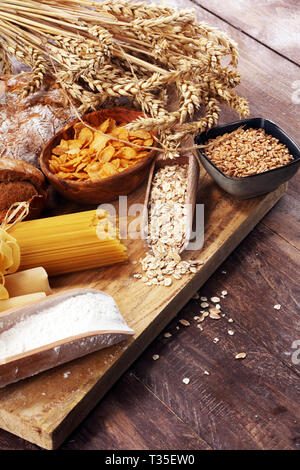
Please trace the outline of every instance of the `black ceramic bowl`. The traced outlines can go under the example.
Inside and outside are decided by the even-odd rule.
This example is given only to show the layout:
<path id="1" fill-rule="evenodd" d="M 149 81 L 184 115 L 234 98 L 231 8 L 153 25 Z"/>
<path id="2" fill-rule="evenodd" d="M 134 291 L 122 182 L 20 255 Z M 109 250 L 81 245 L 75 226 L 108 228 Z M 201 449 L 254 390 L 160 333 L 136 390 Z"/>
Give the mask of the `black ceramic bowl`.
<path id="1" fill-rule="evenodd" d="M 246 199 L 258 196 L 272 191 L 293 177 L 300 165 L 300 148 L 284 131 L 271 121 L 263 118 L 250 118 L 252 119 L 241 120 L 237 122 L 213 128 L 209 131 L 196 136 L 195 141 L 196 145 L 205 145 L 209 139 L 213 139 L 221 135 L 232 132 L 242 126 L 245 130 L 251 128 L 260 128 L 264 129 L 266 133 L 276 138 L 287 147 L 295 159 L 287 165 L 258 174 L 251 175 L 243 178 L 233 178 L 226 175 L 221 171 L 211 162 L 202 149 L 198 149 L 198 153 L 203 166 L 221 188 L 225 191 L 239 199 Z"/>

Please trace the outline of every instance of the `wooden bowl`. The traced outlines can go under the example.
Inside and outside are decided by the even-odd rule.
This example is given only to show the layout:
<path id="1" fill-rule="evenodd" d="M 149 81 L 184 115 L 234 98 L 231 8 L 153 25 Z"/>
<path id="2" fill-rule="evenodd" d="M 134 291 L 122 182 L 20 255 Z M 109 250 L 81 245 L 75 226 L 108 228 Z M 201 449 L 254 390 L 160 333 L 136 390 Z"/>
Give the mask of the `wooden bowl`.
<path id="1" fill-rule="evenodd" d="M 67 199 L 82 204 L 99 204 L 115 200 L 120 196 L 129 194 L 137 188 L 146 178 L 149 172 L 151 164 L 156 153 L 156 150 L 150 150 L 147 156 L 143 158 L 140 162 L 118 174 L 110 177 L 105 178 L 98 182 L 86 182 L 67 180 L 58 177 L 49 169 L 49 160 L 52 154 L 52 149 L 58 145 L 62 139 L 73 139 L 74 135 L 73 125 L 79 121 L 77 120 L 66 126 L 47 143 L 43 149 L 40 158 L 40 165 L 41 169 L 54 188 Z M 117 125 L 125 122 L 128 123 L 133 121 L 140 117 L 145 117 L 144 113 L 131 109 L 116 107 L 117 108 L 104 109 L 90 113 L 82 117 L 82 120 L 88 123 L 92 126 L 98 126 L 107 119 L 111 118 L 115 120 Z"/>

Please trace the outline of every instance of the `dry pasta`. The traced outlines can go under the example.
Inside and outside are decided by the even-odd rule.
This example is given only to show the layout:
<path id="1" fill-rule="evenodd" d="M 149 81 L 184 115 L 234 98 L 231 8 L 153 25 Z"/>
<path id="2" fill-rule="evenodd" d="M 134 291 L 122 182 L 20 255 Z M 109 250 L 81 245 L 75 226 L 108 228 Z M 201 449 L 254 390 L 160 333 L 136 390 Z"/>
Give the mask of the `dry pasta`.
<path id="1" fill-rule="evenodd" d="M 21 262 L 20 269 L 24 270 L 39 266 L 43 266 L 50 276 L 105 266 L 127 261 L 127 248 L 120 242 L 118 233 L 104 211 L 86 211 L 79 213 L 71 214 L 36 220 L 21 222 L 13 228 L 12 232 L 19 244 L 21 251 Z"/>
<path id="2" fill-rule="evenodd" d="M 0 274 L 1 278 L 0 291 L 0 300 L 7 300 L 9 297 L 8 291 L 4 286 L 4 275 L 9 274 L 16 272 L 20 265 L 20 248 L 15 238 L 8 234 L 5 229 L 0 228 Z"/>

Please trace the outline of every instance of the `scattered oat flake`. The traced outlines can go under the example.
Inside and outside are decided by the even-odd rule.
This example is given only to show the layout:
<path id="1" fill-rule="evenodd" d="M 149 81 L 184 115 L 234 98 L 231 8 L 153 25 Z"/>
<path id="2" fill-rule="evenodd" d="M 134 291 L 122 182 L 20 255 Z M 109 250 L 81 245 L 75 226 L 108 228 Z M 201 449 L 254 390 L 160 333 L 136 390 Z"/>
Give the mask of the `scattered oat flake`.
<path id="1" fill-rule="evenodd" d="M 173 335 L 171 333 L 167 332 L 164 334 L 165 339 L 166 338 L 169 338 Z"/>
<path id="2" fill-rule="evenodd" d="M 136 273 L 132 276 L 136 279 L 141 279 L 142 277 L 142 275 L 137 273 Z"/>
<path id="3" fill-rule="evenodd" d="M 220 298 L 218 297 L 212 297 L 211 300 L 213 303 L 219 303 L 220 302 Z"/>
<path id="4" fill-rule="evenodd" d="M 189 325 L 190 327 L 190 322 L 184 319 L 180 319 L 179 322 L 181 324 L 184 326 L 188 327 Z"/>
<path id="5" fill-rule="evenodd" d="M 206 369 L 204 372 L 204 375 L 210 375 L 210 371 L 209 373 Z"/>
<path id="6" fill-rule="evenodd" d="M 209 310 L 210 313 L 220 313 L 220 309 L 216 306 L 215 307 L 211 307 Z"/>
<path id="7" fill-rule="evenodd" d="M 217 315 L 220 316 L 221 310 L 216 307 L 211 308 L 209 310 L 209 314 Z"/>
<path id="8" fill-rule="evenodd" d="M 240 359 L 245 359 L 247 355 L 245 352 L 244 352 L 237 354 L 235 357 L 235 359 L 239 360 Z"/>
<path id="9" fill-rule="evenodd" d="M 209 314 L 209 318 L 217 320 L 218 320 L 222 317 L 217 313 L 212 312 Z"/>
<path id="10" fill-rule="evenodd" d="M 197 328 L 201 330 L 199 331 L 203 331 L 203 327 L 199 324 L 198 323 Z"/>
<path id="11" fill-rule="evenodd" d="M 200 317 L 198 316 L 194 316 L 193 318 L 196 322 L 197 319 L 198 321 Z"/>
<path id="12" fill-rule="evenodd" d="M 208 312 L 207 313 L 203 313 L 201 317 L 200 316 L 199 320 L 196 321 L 199 322 L 199 323 L 204 321 L 207 316 L 209 315 Z"/>
<path id="13" fill-rule="evenodd" d="M 155 361 L 159 359 L 159 355 L 157 354 L 156 354 L 152 356 L 152 359 Z"/>
<path id="14" fill-rule="evenodd" d="M 215 337 L 213 341 L 216 345 L 220 340 L 220 339 L 216 337 L 216 339 Z"/>
<path id="15" fill-rule="evenodd" d="M 228 323 L 232 323 L 235 321 L 231 318 L 229 318 L 228 321 Z"/>
<path id="16" fill-rule="evenodd" d="M 179 274 L 175 274 L 177 273 L 173 274 L 173 278 L 177 280 L 181 280 L 182 278 L 183 277 Z"/>
<path id="17" fill-rule="evenodd" d="M 201 308 L 205 308 L 209 307 L 209 304 L 207 302 L 203 302 L 200 304 Z"/>
<path id="18" fill-rule="evenodd" d="M 228 330 L 228 334 L 231 336 L 232 336 L 236 333 L 232 330 Z"/>
<path id="19" fill-rule="evenodd" d="M 183 381 L 184 384 L 189 384 L 190 383 L 190 379 L 188 378 L 184 378 Z"/>
<path id="20" fill-rule="evenodd" d="M 207 297 L 201 297 L 200 299 L 202 300 L 200 301 L 207 302 L 208 298 L 207 300 Z"/>
<path id="21" fill-rule="evenodd" d="M 222 292 L 222 296 L 226 296 L 228 294 L 227 290 L 223 290 Z"/>
<path id="22" fill-rule="evenodd" d="M 171 278 L 165 278 L 164 281 L 164 286 L 167 287 L 171 286 L 173 281 L 172 280 Z"/>
<path id="23" fill-rule="evenodd" d="M 274 306 L 274 309 L 279 310 L 281 309 L 281 305 L 279 304 L 278 304 Z"/>

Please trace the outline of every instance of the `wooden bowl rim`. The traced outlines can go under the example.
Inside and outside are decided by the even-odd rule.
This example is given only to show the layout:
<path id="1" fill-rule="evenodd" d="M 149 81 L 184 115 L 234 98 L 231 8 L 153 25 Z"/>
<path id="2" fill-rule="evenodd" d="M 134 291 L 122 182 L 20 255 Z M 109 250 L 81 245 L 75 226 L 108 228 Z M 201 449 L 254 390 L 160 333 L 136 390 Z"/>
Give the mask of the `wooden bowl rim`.
<path id="1" fill-rule="evenodd" d="M 61 178 L 52 173 L 47 165 L 49 160 L 45 161 L 45 153 L 59 135 L 67 131 L 81 120 L 77 119 L 68 124 L 51 138 L 44 146 L 40 155 L 40 168 L 47 178 L 60 184 L 74 188 L 96 188 L 102 186 L 104 182 L 107 183 L 117 181 L 125 176 L 131 176 L 131 174 L 135 174 L 137 170 L 143 169 L 145 167 L 152 161 L 154 156 L 155 156 L 156 150 L 150 150 L 148 155 L 142 159 L 142 161 L 118 174 L 109 177 L 103 178 L 99 181 L 95 182 L 89 181 L 77 181 Z M 119 107 L 112 108 L 105 108 L 85 114 L 82 117 L 83 122 L 86 117 L 107 111 L 131 111 L 136 113 L 136 117 L 147 116 L 142 112 L 131 108 Z"/>

